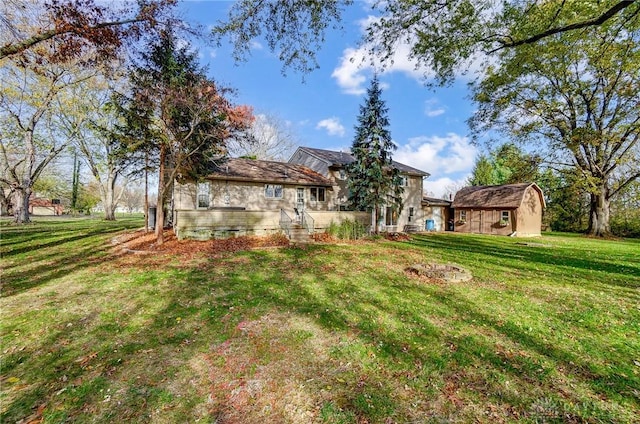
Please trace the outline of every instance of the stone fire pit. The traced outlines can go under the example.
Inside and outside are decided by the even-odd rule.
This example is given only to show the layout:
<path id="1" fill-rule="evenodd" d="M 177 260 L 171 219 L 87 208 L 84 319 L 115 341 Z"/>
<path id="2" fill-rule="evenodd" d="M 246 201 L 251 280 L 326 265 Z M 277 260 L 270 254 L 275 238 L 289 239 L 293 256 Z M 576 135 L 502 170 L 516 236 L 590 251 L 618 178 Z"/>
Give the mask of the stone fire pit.
<path id="1" fill-rule="evenodd" d="M 417 264 L 407 268 L 407 271 L 413 274 L 433 279 L 441 280 L 447 282 L 463 282 L 471 280 L 472 278 L 470 271 L 458 265 L 450 264 L 426 263 L 428 264 Z"/>

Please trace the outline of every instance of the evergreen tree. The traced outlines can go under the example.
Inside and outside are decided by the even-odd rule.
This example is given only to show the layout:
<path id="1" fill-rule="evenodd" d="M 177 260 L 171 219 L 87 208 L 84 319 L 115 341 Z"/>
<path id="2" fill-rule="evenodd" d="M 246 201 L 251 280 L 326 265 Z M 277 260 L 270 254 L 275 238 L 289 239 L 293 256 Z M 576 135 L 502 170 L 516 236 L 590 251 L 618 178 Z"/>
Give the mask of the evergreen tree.
<path id="1" fill-rule="evenodd" d="M 388 129 L 389 123 L 387 115 L 388 109 L 381 97 L 381 91 L 377 77 L 375 75 L 367 92 L 367 98 L 364 105 L 361 105 L 356 128 L 356 133 L 351 149 L 351 153 L 355 160 L 347 167 L 349 196 L 349 203 L 357 210 L 373 211 L 376 232 L 381 208 L 388 206 L 395 208 L 399 214 L 402 207 L 402 200 L 401 196 L 403 191 L 398 170 L 392 166 L 392 152 L 396 147 L 392 142 L 390 133 Z"/>
<path id="2" fill-rule="evenodd" d="M 476 159 L 472 173 L 468 180 L 468 184 L 472 186 L 478 186 L 497 185 L 497 181 L 493 161 L 486 155 L 482 154 L 476 158 Z"/>

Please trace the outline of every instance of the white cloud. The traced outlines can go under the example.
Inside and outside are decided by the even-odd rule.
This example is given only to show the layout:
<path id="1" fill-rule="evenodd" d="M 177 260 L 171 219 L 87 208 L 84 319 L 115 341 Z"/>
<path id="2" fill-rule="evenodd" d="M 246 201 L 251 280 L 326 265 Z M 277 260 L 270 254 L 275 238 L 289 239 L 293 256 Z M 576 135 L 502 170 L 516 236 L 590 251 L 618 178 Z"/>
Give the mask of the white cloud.
<path id="1" fill-rule="evenodd" d="M 209 57 L 212 59 L 216 58 L 217 54 L 217 50 L 213 49 L 209 49 Z"/>
<path id="2" fill-rule="evenodd" d="M 449 193 L 452 200 L 458 190 L 467 185 L 467 181 L 470 175 L 471 174 L 466 174 L 461 177 L 454 179 L 447 177 L 443 177 L 435 179 L 429 178 L 424 181 L 423 189 L 428 196 L 449 200 Z"/>
<path id="3" fill-rule="evenodd" d="M 418 62 L 414 59 L 410 59 L 412 44 L 411 40 L 402 39 L 394 47 L 393 55 L 387 59 L 384 67 L 378 58 L 372 58 L 370 54 L 371 45 L 363 45 L 356 49 L 351 47 L 345 49 L 342 54 L 339 65 L 334 69 L 332 76 L 346 94 L 362 95 L 365 91 L 363 84 L 366 79 L 365 74 L 377 70 L 379 74 L 401 73 L 419 82 L 432 78 L 436 75 L 428 66 L 418 66 Z M 466 80 L 482 73 L 486 67 L 487 57 L 482 54 L 478 54 L 467 62 L 462 64 L 457 68 L 457 76 Z M 360 30 L 363 35 L 368 26 L 381 18 L 370 15 L 366 18 L 359 21 Z M 426 115 L 432 117 L 444 113 L 439 110 L 432 111 L 437 115 Z M 490 64 L 496 60 L 489 60 Z"/>
<path id="4" fill-rule="evenodd" d="M 444 107 L 440 106 L 438 100 L 434 98 L 425 101 L 425 108 L 424 112 L 427 117 L 436 117 L 442 115 L 447 111 Z"/>
<path id="5" fill-rule="evenodd" d="M 424 190 L 437 197 L 441 197 L 453 187 L 459 187 L 463 186 L 473 167 L 477 150 L 470 142 L 468 138 L 454 133 L 449 133 L 445 136 L 420 136 L 409 139 L 408 143 L 399 146 L 393 156 L 394 160 L 427 172 L 431 174 L 424 182 Z"/>
<path id="6" fill-rule="evenodd" d="M 319 121 L 315 129 L 325 129 L 330 136 L 336 136 L 343 137 L 345 134 L 345 130 L 344 126 L 340 123 L 340 119 L 336 117 L 332 117 Z"/>
<path id="7" fill-rule="evenodd" d="M 359 49 L 348 48 L 343 51 L 340 65 L 332 72 L 332 77 L 336 79 L 338 84 L 346 94 L 363 95 L 366 91 L 362 84 L 366 81 L 366 77 L 362 73 L 364 62 L 363 63 L 364 57 L 363 52 Z"/>
<path id="8" fill-rule="evenodd" d="M 263 45 L 260 42 L 253 40 L 250 43 L 250 48 L 253 50 L 261 50 L 263 49 Z"/>

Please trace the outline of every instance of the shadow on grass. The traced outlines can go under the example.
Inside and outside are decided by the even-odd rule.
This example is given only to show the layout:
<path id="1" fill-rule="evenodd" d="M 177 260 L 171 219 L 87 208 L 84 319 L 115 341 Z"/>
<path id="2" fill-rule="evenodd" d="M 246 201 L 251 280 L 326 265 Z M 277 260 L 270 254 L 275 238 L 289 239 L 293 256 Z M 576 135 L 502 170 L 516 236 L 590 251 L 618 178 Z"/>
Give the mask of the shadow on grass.
<path id="1" fill-rule="evenodd" d="M 608 256 L 613 252 L 589 252 L 589 258 L 582 250 L 560 247 L 546 246 L 542 242 L 540 246 L 529 246 L 516 244 L 513 240 L 494 236 L 493 239 L 466 237 L 463 242 L 453 242 L 456 238 L 434 235 L 430 236 L 415 236 L 409 244 L 423 248 L 437 249 L 465 264 L 465 253 L 472 253 L 474 257 L 482 256 L 488 270 L 495 265 L 504 265 L 507 259 L 510 266 L 517 265 L 523 269 L 536 270 L 543 272 L 556 272 L 556 268 L 572 269 L 587 283 L 607 284 L 633 290 L 628 292 L 637 294 L 637 290 L 640 286 L 640 255 L 635 258 L 618 257 L 614 259 Z M 607 275 L 606 279 L 601 278 L 601 275 Z M 594 272 L 602 274 L 596 276 Z"/>
<path id="2" fill-rule="evenodd" d="M 114 234 L 123 230 L 139 227 L 139 223 L 131 220 L 110 222 L 86 219 L 74 222 L 47 222 L 43 224 L 29 224 L 22 226 L 3 226 L 0 244 L 3 271 L 1 297 L 12 296 L 23 292 L 97 263 L 104 259 L 110 246 L 108 239 Z"/>
<path id="3" fill-rule="evenodd" d="M 162 270 L 139 270 L 139 280 L 132 284 L 131 277 L 120 283 L 128 299 L 119 306 L 120 299 L 105 298 L 79 315 L 52 324 L 41 341 L 7 356 L 2 365 L 2 375 L 14 375 L 25 369 L 41 371 L 2 412 L 2 421 L 17 421 L 30 415 L 40 404 L 48 404 L 46 412 L 52 421 L 89 419 L 97 422 L 122 421 L 148 422 L 157 409 L 169 414 L 186 407 L 173 391 L 180 374 L 195 357 L 209 354 L 215 346 L 238 336 L 237 324 L 275 311 L 307 317 L 323 328 L 367 352 L 372 368 L 360 370 L 371 384 L 361 385 L 362 376 L 349 375 L 331 384 L 341 384 L 342 395 L 331 398 L 330 404 L 357 421 L 384 422 L 388 419 L 409 421 L 406 409 L 393 395 L 398 387 L 410 387 L 417 401 L 434 402 L 447 387 L 477 392 L 471 402 L 505 404 L 515 408 L 520 417 L 536 419 L 530 409 L 538 394 L 559 399 L 566 395 L 557 393 L 551 375 L 558 369 L 573 381 L 592 389 L 588 396 L 612 398 L 624 406 L 639 410 L 637 378 L 591 369 L 587 358 L 544 341 L 541 335 L 528 333 L 512 321 L 503 322 L 483 311 L 482 305 L 470 301 L 452 288 L 417 284 L 402 274 L 368 265 L 368 255 L 332 246 L 245 252 L 190 267 L 172 265 Z M 486 335 L 488 329 L 502 336 L 503 342 L 523 348 L 529 355 L 509 356 L 496 351 L 496 341 Z M 456 416 L 455 398 L 448 407 L 424 419 L 460 421 L 470 417 Z M 560 418 L 579 421 L 594 418 L 609 421 L 609 411 L 593 406 L 593 417 L 566 414 Z M 306 384 L 319 391 L 327 381 L 325 375 L 308 375 Z M 336 347 L 332 354 L 345 363 L 363 358 Z M 454 247 L 454 253 L 487 247 L 470 239 L 468 245 Z M 420 248 L 442 248 L 440 241 L 415 239 Z M 155 302 L 163 304 L 141 323 L 133 324 Z M 522 385 L 515 391 L 504 391 L 501 379 L 515 381 Z M 97 280 L 87 297 L 106 296 Z M 586 402 L 579 394 L 568 394 L 567 405 Z M 385 398 L 389 401 L 371 406 L 363 400 Z M 599 360 L 607 357 L 606 345 L 595 354 Z M 224 411 L 208 410 L 213 419 Z M 546 256 L 533 255 L 540 261 L 552 261 Z M 229 404 L 220 408 L 231 411 L 235 405 Z M 169 291 L 161 291 L 161 284 L 169 285 Z M 536 357 L 547 358 L 544 365 Z M 73 303 L 77 299 L 61 299 Z"/>

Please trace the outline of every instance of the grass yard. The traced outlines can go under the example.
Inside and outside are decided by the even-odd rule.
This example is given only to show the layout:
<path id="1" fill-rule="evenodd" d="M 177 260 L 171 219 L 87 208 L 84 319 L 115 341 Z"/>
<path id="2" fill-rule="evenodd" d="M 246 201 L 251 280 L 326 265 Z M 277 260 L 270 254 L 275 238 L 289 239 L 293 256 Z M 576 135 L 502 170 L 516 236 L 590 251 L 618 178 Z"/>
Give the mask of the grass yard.
<path id="1" fill-rule="evenodd" d="M 449 234 L 417 235 L 408 240 L 309 245 L 305 247 L 268 247 L 235 252 L 201 241 L 147 254 L 123 251 L 109 243 L 117 235 L 143 225 L 141 219 L 111 223 L 95 220 L 49 220 L 19 228 L 2 222 L 0 247 L 2 270 L 1 322 L 0 421 L 10 423 L 117 422 L 164 423 L 363 423 L 640 422 L 640 240 L 604 241 L 569 235 L 550 235 L 534 240 Z M 408 274 L 406 267 L 430 260 L 458 263 L 472 271 L 474 279 L 465 283 L 444 283 Z"/>

